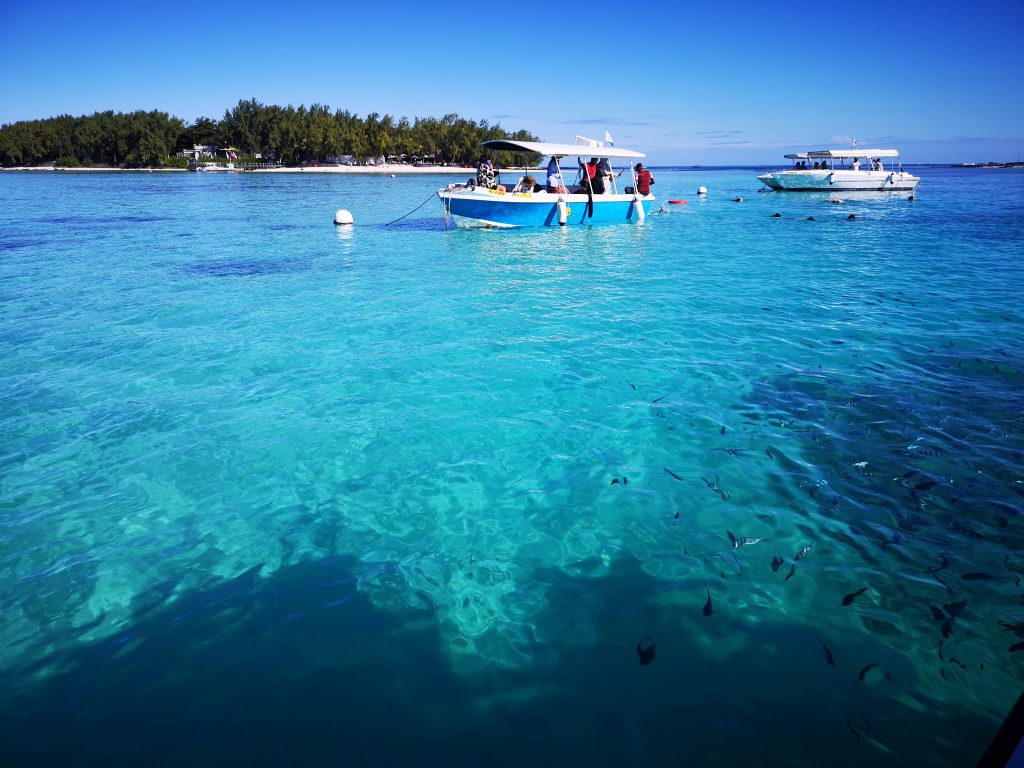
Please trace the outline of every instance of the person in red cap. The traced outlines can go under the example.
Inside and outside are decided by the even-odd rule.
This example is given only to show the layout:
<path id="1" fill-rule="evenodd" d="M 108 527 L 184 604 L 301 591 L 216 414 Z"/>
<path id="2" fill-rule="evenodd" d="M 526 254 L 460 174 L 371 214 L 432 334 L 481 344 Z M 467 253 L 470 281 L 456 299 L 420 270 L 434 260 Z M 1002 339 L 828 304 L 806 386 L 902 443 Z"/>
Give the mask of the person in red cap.
<path id="1" fill-rule="evenodd" d="M 655 179 L 649 170 L 645 169 L 642 163 L 637 163 L 635 173 L 637 188 L 637 192 L 642 195 L 646 195 L 650 194 L 650 186 L 655 183 Z"/>

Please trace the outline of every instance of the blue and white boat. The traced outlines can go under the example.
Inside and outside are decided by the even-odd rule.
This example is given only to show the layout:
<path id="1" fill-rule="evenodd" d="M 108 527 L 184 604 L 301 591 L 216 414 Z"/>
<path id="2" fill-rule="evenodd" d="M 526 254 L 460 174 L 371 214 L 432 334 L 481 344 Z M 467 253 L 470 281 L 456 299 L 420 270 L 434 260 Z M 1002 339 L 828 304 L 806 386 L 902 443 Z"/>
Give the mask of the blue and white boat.
<path id="1" fill-rule="evenodd" d="M 563 144 L 507 140 L 489 140 L 480 145 L 486 150 L 537 154 L 551 158 L 562 174 L 561 161 L 565 158 L 607 158 L 612 172 L 604 193 L 596 193 L 585 174 L 580 173 L 580 183 L 562 186 L 563 191 L 549 191 L 543 187 L 544 178 L 537 179 L 541 185 L 526 189 L 522 172 L 517 174 L 514 186 L 490 188 L 473 184 L 451 184 L 436 193 L 445 207 L 446 222 L 461 228 L 504 228 L 643 221 L 656 200 L 652 194 L 642 195 L 637 192 L 636 171 L 633 161 L 645 157 L 643 153 L 617 147 L 586 144 Z M 618 181 L 627 171 L 631 183 L 620 190 Z M 578 162 L 570 164 L 571 172 L 577 172 Z M 616 160 L 626 162 L 618 164 L 622 170 L 615 170 Z"/>

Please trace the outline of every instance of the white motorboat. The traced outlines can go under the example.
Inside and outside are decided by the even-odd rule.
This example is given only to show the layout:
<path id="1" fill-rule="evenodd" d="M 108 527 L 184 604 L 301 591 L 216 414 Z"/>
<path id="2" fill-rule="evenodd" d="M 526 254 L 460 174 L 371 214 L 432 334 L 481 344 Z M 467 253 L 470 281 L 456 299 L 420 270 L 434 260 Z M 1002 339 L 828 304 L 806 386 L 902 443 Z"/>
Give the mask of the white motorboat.
<path id="1" fill-rule="evenodd" d="M 200 162 L 198 150 L 196 152 L 194 158 L 189 165 L 189 170 L 201 172 L 236 172 L 242 170 L 235 165 L 234 161 L 238 159 L 237 150 L 232 147 L 219 150 L 225 154 L 225 163 L 210 161 Z"/>
<path id="2" fill-rule="evenodd" d="M 775 191 L 849 192 L 854 191 L 910 191 L 916 187 L 921 179 L 903 170 L 898 150 L 854 147 L 850 149 L 832 149 L 793 153 L 784 156 L 794 163 L 791 168 L 757 176 L 758 180 Z"/>

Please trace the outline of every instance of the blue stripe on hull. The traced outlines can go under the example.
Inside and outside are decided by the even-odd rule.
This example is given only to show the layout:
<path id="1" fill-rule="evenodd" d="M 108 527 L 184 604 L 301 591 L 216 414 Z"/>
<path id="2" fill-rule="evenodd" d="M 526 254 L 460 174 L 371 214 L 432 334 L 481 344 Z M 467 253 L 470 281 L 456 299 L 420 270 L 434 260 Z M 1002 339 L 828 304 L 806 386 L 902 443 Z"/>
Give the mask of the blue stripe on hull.
<path id="1" fill-rule="evenodd" d="M 454 216 L 479 222 L 478 226 L 485 226 L 490 223 L 496 226 L 528 227 L 537 226 L 558 226 L 558 211 L 556 199 L 533 202 L 511 202 L 499 199 L 462 198 L 453 195 L 448 204 L 450 213 Z M 587 217 L 587 202 L 572 201 L 568 203 L 569 211 L 566 224 L 602 223 L 635 221 L 638 217 L 632 199 L 610 201 L 594 200 L 593 217 Z M 641 200 L 645 215 L 649 213 L 654 200 Z"/>

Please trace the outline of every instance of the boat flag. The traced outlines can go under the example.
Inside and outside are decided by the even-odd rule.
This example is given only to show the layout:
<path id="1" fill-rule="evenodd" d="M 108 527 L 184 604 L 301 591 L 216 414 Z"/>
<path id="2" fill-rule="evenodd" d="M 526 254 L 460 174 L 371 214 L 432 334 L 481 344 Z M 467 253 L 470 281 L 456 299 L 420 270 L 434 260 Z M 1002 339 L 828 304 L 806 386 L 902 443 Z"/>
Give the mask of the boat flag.
<path id="1" fill-rule="evenodd" d="M 609 147 L 614 147 L 614 142 L 610 134 L 606 129 L 604 139 L 606 143 Z"/>

